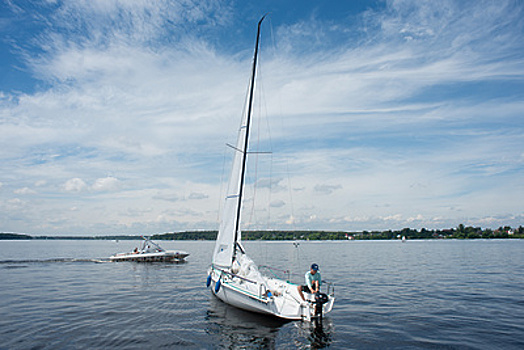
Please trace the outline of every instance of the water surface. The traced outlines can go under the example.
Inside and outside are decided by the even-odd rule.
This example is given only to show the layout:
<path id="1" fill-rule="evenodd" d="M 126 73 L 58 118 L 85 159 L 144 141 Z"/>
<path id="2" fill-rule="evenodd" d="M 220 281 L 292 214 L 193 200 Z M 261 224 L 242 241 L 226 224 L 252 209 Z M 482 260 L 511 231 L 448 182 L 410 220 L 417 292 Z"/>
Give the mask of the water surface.
<path id="1" fill-rule="evenodd" d="M 292 348 L 377 349 L 524 349 L 524 240 L 478 240 L 470 241 L 413 241 L 301 242 L 297 249 L 291 242 L 244 242 L 248 253 L 259 263 L 291 269 L 300 283 L 303 274 L 313 261 L 320 265 L 323 279 L 335 282 L 337 299 L 332 313 L 319 325 L 302 322 L 284 322 L 235 309 L 219 301 L 205 288 L 206 270 L 210 261 L 214 242 L 160 242 L 165 249 L 185 249 L 191 254 L 185 263 L 151 264 L 100 262 L 116 252 L 129 251 L 138 245 L 139 241 L 0 241 L 0 274 L 3 282 L 0 286 L 0 334 L 3 340 L 0 349 L 68 349 L 109 348 L 114 349 L 181 348 L 207 349 L 222 348 L 254 348 L 269 349 Z"/>

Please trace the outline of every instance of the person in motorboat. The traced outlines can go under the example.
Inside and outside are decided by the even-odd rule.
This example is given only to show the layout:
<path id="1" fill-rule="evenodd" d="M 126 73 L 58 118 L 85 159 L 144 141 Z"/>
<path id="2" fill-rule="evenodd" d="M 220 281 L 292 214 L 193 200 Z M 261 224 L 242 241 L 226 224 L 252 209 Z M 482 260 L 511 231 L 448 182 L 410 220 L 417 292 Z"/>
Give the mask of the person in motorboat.
<path id="1" fill-rule="evenodd" d="M 305 301 L 305 296 L 304 298 L 303 292 L 314 294 L 318 293 L 320 291 L 321 281 L 321 275 L 319 271 L 319 267 L 317 263 L 313 263 L 309 271 L 305 275 L 305 280 L 306 284 L 297 286 L 300 297 Z"/>

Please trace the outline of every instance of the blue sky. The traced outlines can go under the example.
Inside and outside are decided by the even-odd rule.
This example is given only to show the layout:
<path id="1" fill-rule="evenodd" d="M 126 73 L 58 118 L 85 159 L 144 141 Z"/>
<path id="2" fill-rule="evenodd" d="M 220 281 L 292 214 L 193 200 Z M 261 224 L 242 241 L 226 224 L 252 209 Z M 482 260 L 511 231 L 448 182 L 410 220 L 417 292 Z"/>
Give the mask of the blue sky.
<path id="1" fill-rule="evenodd" d="M 504 225 L 523 225 L 524 163 L 524 3 L 520 1 L 136 1 L 97 0 L 73 1 L 4 1 L 0 5 L 0 231 L 58 235 L 143 234 L 216 228 L 231 153 L 224 144 L 233 143 L 245 100 L 257 21 L 264 13 L 271 12 L 263 27 L 256 111 L 261 129 L 253 135 L 262 151 L 271 148 L 272 156 L 258 156 L 256 200 L 270 204 L 248 210 L 244 218 L 250 229 L 373 230 L 412 228 L 450 228 L 461 224 L 494 228 Z M 255 202 L 251 191 L 245 202 Z"/>

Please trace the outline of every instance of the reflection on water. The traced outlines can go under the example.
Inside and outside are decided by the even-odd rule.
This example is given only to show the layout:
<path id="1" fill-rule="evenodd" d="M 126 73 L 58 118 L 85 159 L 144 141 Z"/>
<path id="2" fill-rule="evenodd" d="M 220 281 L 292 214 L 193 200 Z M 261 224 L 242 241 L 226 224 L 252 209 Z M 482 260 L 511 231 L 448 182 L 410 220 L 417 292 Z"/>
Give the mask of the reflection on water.
<path id="1" fill-rule="evenodd" d="M 206 318 L 207 323 L 206 332 L 216 337 L 218 343 L 213 345 L 219 348 L 243 348 L 274 349 L 286 347 L 310 349 L 321 349 L 327 347 L 331 344 L 332 322 L 328 319 L 319 320 L 311 322 L 290 321 L 245 311 L 228 305 L 214 297 L 210 297 L 210 303 Z"/>
<path id="2" fill-rule="evenodd" d="M 216 346 L 222 348 L 252 347 L 262 349 L 276 349 L 276 337 L 280 328 L 287 322 L 275 318 L 244 311 L 226 304 L 214 297 L 210 297 L 210 307 L 207 313 L 206 319 L 208 322 L 207 333 L 217 335 L 218 343 Z"/>
<path id="3" fill-rule="evenodd" d="M 310 322 L 296 322 L 299 334 L 295 341 L 294 345 L 298 348 L 318 349 L 322 349 L 330 346 L 332 340 L 333 326 L 332 322 L 329 318 L 317 319 Z"/>

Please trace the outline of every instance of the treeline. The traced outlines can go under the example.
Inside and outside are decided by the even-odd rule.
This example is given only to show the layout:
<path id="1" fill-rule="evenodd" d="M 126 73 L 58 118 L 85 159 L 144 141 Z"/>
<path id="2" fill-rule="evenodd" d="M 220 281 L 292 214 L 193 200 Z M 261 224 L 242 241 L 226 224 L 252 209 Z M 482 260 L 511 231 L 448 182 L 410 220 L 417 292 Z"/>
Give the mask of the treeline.
<path id="1" fill-rule="evenodd" d="M 131 236 L 127 235 L 98 236 L 32 236 L 27 234 L 11 233 L 0 233 L 0 240 L 142 240 L 140 235 Z"/>
<path id="2" fill-rule="evenodd" d="M 342 240 L 346 239 L 347 232 L 308 231 L 242 231 L 242 240 L 294 240 L 298 239 L 315 240 Z M 200 232 L 187 232 L 169 233 L 151 236 L 152 239 L 157 240 L 215 240 L 218 233 L 217 231 L 202 231 Z"/>
<path id="3" fill-rule="evenodd" d="M 0 240 L 23 240 L 34 239 L 30 235 L 13 233 L 0 233 Z"/>
<path id="4" fill-rule="evenodd" d="M 385 240 L 400 239 L 404 237 L 407 239 L 475 239 L 482 238 L 486 239 L 501 238 L 524 238 L 524 227 L 520 226 L 514 229 L 509 226 L 500 227 L 496 230 L 490 229 L 483 229 L 479 227 L 466 227 L 462 224 L 456 228 L 440 230 L 427 229 L 423 228 L 419 230 L 416 229 L 406 228 L 399 230 L 351 232 L 339 231 L 334 232 L 328 231 L 246 231 L 242 232 L 242 240 L 344 240 L 348 239 L 361 240 Z M 154 240 L 216 240 L 217 231 L 202 231 L 200 232 L 189 232 L 169 233 L 151 236 Z"/>
<path id="5" fill-rule="evenodd" d="M 217 235 L 217 231 L 198 231 L 194 232 L 183 232 L 171 233 L 159 234 L 150 236 L 151 239 L 156 240 L 215 240 Z"/>
<path id="6" fill-rule="evenodd" d="M 242 232 L 242 240 L 345 240 L 349 239 L 354 240 L 387 240 L 400 239 L 404 237 L 407 239 L 477 239 L 482 238 L 486 239 L 503 238 L 524 238 L 524 227 L 513 228 L 509 226 L 500 227 L 494 230 L 489 228 L 485 229 L 478 227 L 465 226 L 461 223 L 458 227 L 450 229 L 436 230 L 423 228 L 419 230 L 415 229 L 407 228 L 400 230 L 374 231 L 351 232 L 339 231 L 334 232 L 328 231 L 247 231 Z M 74 240 L 142 240 L 140 235 L 133 236 L 125 235 L 97 236 L 31 236 L 26 234 L 6 233 L 0 233 L 0 240 L 26 239 L 38 239 L 43 240 L 47 239 Z M 154 240 L 215 240 L 217 235 L 217 231 L 189 231 L 185 232 L 181 232 L 157 234 L 148 237 Z"/>
<path id="7" fill-rule="evenodd" d="M 461 223 L 457 228 L 438 230 L 430 230 L 423 228 L 419 230 L 407 228 L 397 231 L 371 231 L 373 232 L 364 231 L 361 233 L 351 233 L 353 239 L 377 239 L 382 240 L 399 239 L 403 237 L 407 239 L 477 239 L 481 238 L 486 239 L 517 238 L 524 238 L 524 227 L 520 226 L 515 229 L 509 226 L 500 227 L 495 230 L 487 228 L 488 229 L 483 229 L 480 227 L 465 226 Z"/>

